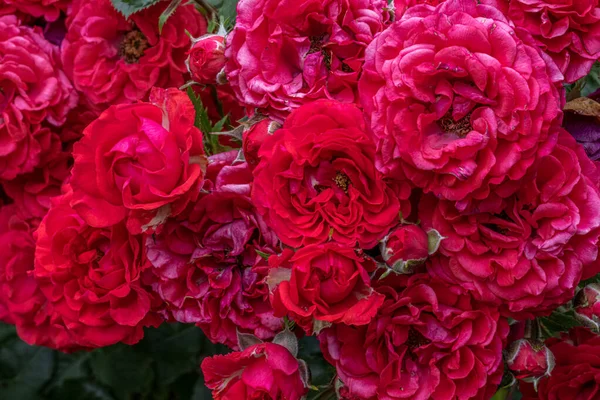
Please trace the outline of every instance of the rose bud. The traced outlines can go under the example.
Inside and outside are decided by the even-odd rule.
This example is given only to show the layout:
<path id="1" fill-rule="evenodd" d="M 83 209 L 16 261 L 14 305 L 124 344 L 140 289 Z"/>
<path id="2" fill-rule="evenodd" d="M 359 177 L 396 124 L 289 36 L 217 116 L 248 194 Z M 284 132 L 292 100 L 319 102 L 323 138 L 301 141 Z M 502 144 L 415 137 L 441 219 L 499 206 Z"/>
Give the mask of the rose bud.
<path id="1" fill-rule="evenodd" d="M 443 239 L 436 230 L 431 230 L 426 233 L 423 229 L 416 225 L 403 225 L 392 231 L 388 236 L 384 238 L 380 244 L 380 248 L 383 259 L 388 267 L 397 273 L 409 274 L 413 272 L 415 267 L 424 263 L 428 256 L 434 253 L 438 249 L 440 241 Z"/>
<path id="2" fill-rule="evenodd" d="M 590 284 L 579 291 L 574 300 L 575 311 L 578 319 L 586 326 L 596 331 L 600 331 L 600 285 L 596 284 Z"/>
<path id="3" fill-rule="evenodd" d="M 267 137 L 273 134 L 276 130 L 280 128 L 280 124 L 267 118 L 262 120 L 251 126 L 248 130 L 243 133 L 243 152 L 246 160 L 251 169 L 253 169 L 258 165 L 259 161 L 258 152 L 262 144 Z"/>
<path id="4" fill-rule="evenodd" d="M 210 34 L 196 39 L 188 53 L 189 57 L 187 61 L 188 68 L 193 80 L 196 82 L 206 84 L 213 84 L 217 83 L 217 76 L 224 67 L 226 60 L 224 53 L 225 49 L 225 37 L 217 34 Z"/>
<path id="5" fill-rule="evenodd" d="M 546 347 L 542 341 L 536 340 L 521 339 L 512 343 L 508 350 L 506 358 L 507 364 L 509 368 L 517 379 L 529 382 L 535 382 L 541 378 L 550 374 L 555 364 L 554 354 Z"/>

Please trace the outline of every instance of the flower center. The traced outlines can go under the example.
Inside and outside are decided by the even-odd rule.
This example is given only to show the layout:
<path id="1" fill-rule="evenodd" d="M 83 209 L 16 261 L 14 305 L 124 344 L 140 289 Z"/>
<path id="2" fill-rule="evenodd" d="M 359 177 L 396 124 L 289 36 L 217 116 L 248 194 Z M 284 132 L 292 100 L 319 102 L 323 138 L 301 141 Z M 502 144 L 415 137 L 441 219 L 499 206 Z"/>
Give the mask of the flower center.
<path id="1" fill-rule="evenodd" d="M 447 133 L 454 134 L 463 139 L 471 130 L 472 132 L 472 127 L 470 123 L 471 113 L 468 114 L 464 117 L 458 121 L 455 121 L 452 115 L 450 110 L 444 117 L 438 120 L 438 124 L 443 131 Z"/>
<path id="2" fill-rule="evenodd" d="M 411 327 L 409 330 L 408 338 L 405 344 L 411 351 L 431 343 L 431 341 L 423 336 L 420 332 L 415 329 Z"/>
<path id="3" fill-rule="evenodd" d="M 341 189 L 346 193 L 348 193 L 348 188 L 351 183 L 350 179 L 345 173 L 341 172 L 337 172 L 336 176 L 333 179 L 334 183 Z"/>
<path id="4" fill-rule="evenodd" d="M 309 37 L 310 43 L 311 45 L 308 54 L 311 54 L 320 52 L 323 56 L 324 62 L 328 70 L 332 69 L 331 68 L 331 55 L 329 51 L 323 47 L 323 43 L 327 34 L 323 34 L 318 36 L 313 36 Z"/>
<path id="5" fill-rule="evenodd" d="M 141 31 L 136 29 L 126 33 L 121 43 L 119 52 L 120 56 L 124 59 L 126 63 L 130 64 L 137 63 L 144 54 L 144 52 L 149 46 L 148 40 Z"/>

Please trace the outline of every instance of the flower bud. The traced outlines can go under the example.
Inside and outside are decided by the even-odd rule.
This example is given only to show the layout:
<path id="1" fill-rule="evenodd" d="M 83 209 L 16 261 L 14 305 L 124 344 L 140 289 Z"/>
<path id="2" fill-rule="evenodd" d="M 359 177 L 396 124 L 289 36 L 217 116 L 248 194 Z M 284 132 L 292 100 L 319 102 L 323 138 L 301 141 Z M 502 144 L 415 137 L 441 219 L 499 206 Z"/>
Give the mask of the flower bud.
<path id="1" fill-rule="evenodd" d="M 550 374 L 555 364 L 555 360 L 551 351 L 546 347 L 542 341 L 538 340 L 521 339 L 512 343 L 508 350 L 506 360 L 509 368 L 517 379 L 532 382 Z"/>
<path id="2" fill-rule="evenodd" d="M 403 225 L 394 230 L 381 242 L 380 247 L 382 258 L 388 267 L 397 273 L 412 273 L 414 268 L 424 262 L 427 258 L 429 254 L 429 241 L 428 234 L 417 225 Z"/>
<path id="3" fill-rule="evenodd" d="M 194 41 L 192 47 L 188 53 L 189 57 L 187 63 L 189 71 L 192 76 L 192 80 L 199 83 L 208 84 L 213 84 L 217 83 L 217 77 L 225 65 L 226 59 L 224 54 L 225 48 L 225 37 L 220 35 L 206 35 Z"/>
<path id="4" fill-rule="evenodd" d="M 262 144 L 266 138 L 274 133 L 278 129 L 282 126 L 278 123 L 268 119 L 264 119 L 251 126 L 248 130 L 243 133 L 243 148 L 244 156 L 251 169 L 253 169 L 257 166 L 259 161 L 258 152 Z"/>
<path id="5" fill-rule="evenodd" d="M 596 331 L 600 331 L 600 285 L 596 284 L 590 284 L 579 291 L 574 300 L 574 304 L 576 315 L 580 322 L 592 329 Z"/>

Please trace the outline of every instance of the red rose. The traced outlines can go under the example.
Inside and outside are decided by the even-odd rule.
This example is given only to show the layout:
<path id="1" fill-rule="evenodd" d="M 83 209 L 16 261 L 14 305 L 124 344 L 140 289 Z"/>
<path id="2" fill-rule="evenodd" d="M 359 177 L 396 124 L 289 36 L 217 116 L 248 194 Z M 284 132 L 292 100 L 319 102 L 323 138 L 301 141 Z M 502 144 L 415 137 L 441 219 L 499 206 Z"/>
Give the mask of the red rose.
<path id="1" fill-rule="evenodd" d="M 87 223 L 96 227 L 107 227 L 115 224 L 126 218 L 129 230 L 134 233 L 150 230 L 160 225 L 170 216 L 178 215 L 189 203 L 197 198 L 203 179 L 206 162 L 202 141 L 202 134 L 194 125 L 194 108 L 187 95 L 176 89 L 154 89 L 150 99 L 151 103 L 112 106 L 85 129 L 84 138 L 74 145 L 75 164 L 72 173 L 72 184 L 74 191 L 73 206 Z"/>
<path id="2" fill-rule="evenodd" d="M 578 292 L 574 300 L 576 316 L 584 325 L 596 331 L 600 331 L 600 284 L 594 283 L 586 286 Z"/>
<path id="3" fill-rule="evenodd" d="M 206 84 L 217 84 L 217 76 L 225 66 L 226 60 L 224 53 L 225 49 L 225 37 L 217 34 L 209 34 L 194 40 L 192 47 L 188 53 L 189 56 L 187 61 L 189 70 L 193 80 L 196 82 Z"/>
<path id="4" fill-rule="evenodd" d="M 555 362 L 552 352 L 541 342 L 534 340 L 521 339 L 512 343 L 508 350 L 506 358 L 507 366 L 518 380 L 522 380 L 533 381 L 538 380 L 545 376 L 549 376 L 554 368 Z"/>
<path id="5" fill-rule="evenodd" d="M 45 121 L 57 126 L 64 123 L 68 111 L 77 105 L 78 97 L 70 82 L 60 68 L 59 48 L 49 42 L 44 38 L 42 30 L 38 27 L 33 28 L 19 25 L 17 18 L 13 16 L 0 17 L 0 57 L 3 61 L 0 67 L 0 79 L 2 83 L 2 92 L 0 96 L 3 111 L 9 104 L 15 108 L 14 117 L 35 124 Z"/>
<path id="6" fill-rule="evenodd" d="M 525 178 L 517 194 L 498 204 L 487 204 L 488 208 L 462 215 L 451 202 L 431 199 L 421 201 L 420 218 L 425 229 L 434 228 L 445 238 L 440 245 L 440 257 L 430 265 L 428 272 L 473 291 L 476 298 L 499 306 L 505 315 L 517 318 L 544 314 L 571 299 L 585 269 L 596 260 L 598 252 L 597 246 L 600 224 L 600 191 L 581 165 L 593 167 L 578 144 L 566 132 L 561 132 L 559 143 L 551 154 L 542 159 L 538 168 Z"/>
<path id="7" fill-rule="evenodd" d="M 293 247 L 324 242 L 330 239 L 351 247 L 357 243 L 364 248 L 374 247 L 399 220 L 399 211 L 408 216 L 410 205 L 406 200 L 410 194 L 410 187 L 406 184 L 396 190 L 385 181 L 374 165 L 375 147 L 365 128 L 363 116 L 356 106 L 327 100 L 321 100 L 306 105 L 295 111 L 288 117 L 283 127 L 264 141 L 259 152 L 260 163 L 253 172 L 255 180 L 251 198 L 283 243 Z"/>
<path id="8" fill-rule="evenodd" d="M 546 341 L 546 344 L 555 357 L 556 365 L 551 375 L 540 380 L 536 391 L 531 383 L 521 383 L 521 390 L 524 395 L 523 400 L 596 400 L 600 393 L 600 336 L 584 328 L 575 328 L 567 334 L 563 334 L 560 338 L 552 338 Z"/>
<path id="9" fill-rule="evenodd" d="M 374 36 L 383 30 L 389 18 L 385 9 L 389 6 L 386 0 L 243 0 L 238 3 L 236 26 L 227 39 L 226 56 L 228 60 L 225 70 L 227 78 L 241 103 L 257 108 L 262 113 L 280 122 L 294 109 L 313 100 L 326 98 L 353 104 L 357 98 L 357 81 L 362 69 L 365 47 L 372 41 Z"/>
<path id="10" fill-rule="evenodd" d="M 567 83 L 571 83 L 587 75 L 595 62 L 600 56 L 600 7 L 597 0 L 567 0 L 558 2 L 551 0 L 514 0 L 510 1 L 498 0 L 484 0 L 480 3 L 493 5 L 503 12 L 517 26 L 522 28 L 531 34 L 541 48 L 552 57 L 563 73 Z"/>
<path id="11" fill-rule="evenodd" d="M 8 6 L 12 6 L 18 11 L 32 16 L 36 18 L 42 17 L 47 21 L 54 21 L 59 18 L 61 11 L 67 12 L 67 7 L 71 4 L 72 0 L 1 0 Z"/>
<path id="12" fill-rule="evenodd" d="M 410 277 L 406 289 L 381 286 L 377 290 L 386 295 L 386 299 L 377 316 L 366 326 L 355 327 L 339 324 L 324 331 L 319 337 L 324 357 L 336 367 L 338 377 L 347 388 L 348 393 L 362 399 L 379 400 L 406 399 L 414 400 L 437 399 L 441 400 L 462 399 L 476 399 L 487 400 L 491 398 L 502 378 L 503 367 L 502 352 L 503 342 L 508 332 L 508 325 L 495 309 L 476 303 L 468 293 L 459 287 L 446 285 L 423 274 Z"/>
<path id="13" fill-rule="evenodd" d="M 267 280 L 273 293 L 272 300 L 275 315 L 282 317 L 288 315 L 310 335 L 333 323 L 343 323 L 349 325 L 364 325 L 370 322 L 385 298 L 371 288 L 369 273 L 373 271 L 375 266 L 371 260 L 357 255 L 354 249 L 331 242 L 326 244 L 305 246 L 296 252 L 286 248 L 281 255 L 269 257 L 269 276 Z"/>
<path id="14" fill-rule="evenodd" d="M 154 289 L 167 304 L 166 312 L 169 318 L 184 323 L 197 323 L 204 331 L 210 340 L 233 347 L 237 345 L 236 331 L 253 334 L 262 339 L 271 339 L 282 327 L 282 320 L 273 316 L 273 312 L 269 302 L 269 292 L 265 280 L 268 268 L 257 251 L 273 254 L 278 244 L 277 238 L 257 213 L 249 197 L 252 178 L 251 172 L 246 164 L 232 164 L 237 155 L 236 151 L 210 156 L 204 193 L 184 215 L 170 220 L 165 224 L 161 232 L 147 239 L 148 257 L 153 265 L 154 278 L 150 280 Z"/>
<path id="15" fill-rule="evenodd" d="M 7 194 L 19 208 L 21 213 L 31 218 L 35 218 L 39 220 L 44 217 L 50 207 L 50 199 L 61 194 L 61 188 L 64 182 L 69 178 L 72 161 L 71 154 L 60 150 L 60 141 L 54 140 L 53 151 L 46 155 L 47 160 L 44 160 L 43 164 L 30 173 L 22 175 L 12 180 L 4 182 L 2 186 Z"/>
<path id="16" fill-rule="evenodd" d="M 28 220 L 22 217 L 18 205 L 8 205 L 0 208 L 0 257 L 0 320 L 9 323 L 16 325 L 17 331 L 22 340 L 32 345 L 44 346 L 63 351 L 72 351 L 81 349 L 65 326 L 61 317 L 53 314 L 53 308 L 39 288 L 37 281 L 33 278 L 35 245 L 33 233 L 37 227 L 34 220 Z"/>
<path id="17" fill-rule="evenodd" d="M 520 185 L 520 181 L 535 161 L 551 151 L 556 135 L 554 128 L 560 124 L 562 96 L 556 83 L 562 81 L 562 76 L 552 61 L 540 51 L 534 42 L 511 24 L 498 10 L 471 0 L 449 0 L 434 8 L 423 5 L 410 8 L 405 15 L 376 38 L 367 49 L 364 71 L 359 84 L 361 101 L 377 141 L 378 168 L 391 175 L 404 173 L 414 184 L 439 197 L 458 202 L 462 211 L 475 200 L 483 200 L 495 196 L 509 196 Z"/>
<path id="18" fill-rule="evenodd" d="M 91 2 L 84 0 L 74 0 L 68 23 L 68 31 L 62 46 L 62 59 L 65 71 L 74 83 L 75 87 L 85 95 L 93 107 L 99 112 L 114 104 L 129 103 L 146 99 L 152 87 L 179 87 L 185 83 L 187 70 L 185 63 L 186 53 L 190 46 L 190 40 L 185 31 L 197 38 L 206 32 L 206 21 L 192 4 L 181 6 L 166 22 L 160 34 L 158 20 L 168 3 L 163 1 L 140 12 L 134 14 L 127 20 L 115 10 L 109 0 L 98 0 Z"/>
<path id="19" fill-rule="evenodd" d="M 256 123 L 243 133 L 243 146 L 242 146 L 245 159 L 252 170 L 259 164 L 259 150 L 262 144 L 268 137 L 273 135 L 275 131 L 282 126 L 278 123 L 267 118 Z"/>
<path id="20" fill-rule="evenodd" d="M 142 339 L 144 326 L 158 326 L 161 321 L 153 312 L 153 295 L 141 285 L 140 276 L 144 270 L 151 267 L 146 258 L 142 237 L 130 235 L 122 223 L 109 228 L 95 228 L 86 224 L 69 204 L 72 197 L 70 193 L 57 199 L 38 228 L 35 255 L 35 277 L 54 310 L 64 321 L 66 326 L 79 345 L 92 348 L 106 346 L 121 342 L 132 345 Z"/>
<path id="21" fill-rule="evenodd" d="M 235 352 L 225 355 L 218 355 L 204 359 L 201 366 L 207 387 L 213 390 L 213 399 L 218 400 L 261 399 L 267 400 L 272 399 L 301 400 L 308 391 L 301 374 L 301 367 L 297 359 L 283 346 L 272 343 L 259 343 L 240 352 Z"/>

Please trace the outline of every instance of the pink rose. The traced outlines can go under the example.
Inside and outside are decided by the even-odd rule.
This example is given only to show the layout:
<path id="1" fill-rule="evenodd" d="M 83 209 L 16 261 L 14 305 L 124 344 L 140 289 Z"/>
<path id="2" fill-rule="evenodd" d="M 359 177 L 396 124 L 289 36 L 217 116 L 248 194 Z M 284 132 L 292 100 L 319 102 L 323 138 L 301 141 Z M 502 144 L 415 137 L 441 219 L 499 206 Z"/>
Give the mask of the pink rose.
<path id="1" fill-rule="evenodd" d="M 481 3 L 493 5 L 502 11 L 517 26 L 531 34 L 541 48 L 552 57 L 564 75 L 566 83 L 571 83 L 587 75 L 595 62 L 600 56 L 600 7 L 597 0 L 566 0 L 562 1 L 544 0 L 482 0 Z"/>
<path id="2" fill-rule="evenodd" d="M 555 360 L 551 351 L 545 346 L 543 342 L 534 340 L 521 339 L 512 343 L 508 349 L 506 360 L 508 367 L 517 379 L 532 382 L 550 375 L 555 364 Z"/>
<path id="3" fill-rule="evenodd" d="M 389 19 L 386 0 L 241 0 L 236 8 L 238 12 L 236 26 L 227 39 L 226 56 L 228 60 L 225 70 L 228 79 L 240 102 L 258 109 L 262 113 L 280 122 L 294 109 L 312 100 L 325 98 L 353 104 L 357 99 L 357 81 L 362 69 L 365 47 L 372 41 L 374 36 L 383 30 Z"/>
<path id="4" fill-rule="evenodd" d="M 526 177 L 515 195 L 497 204 L 491 202 L 477 212 L 465 214 L 458 211 L 451 202 L 431 198 L 421 201 L 419 216 L 425 228 L 435 228 L 446 238 L 441 243 L 438 255 L 429 267 L 429 272 L 472 291 L 477 299 L 495 304 L 505 315 L 519 318 L 545 314 L 571 299 L 582 276 L 590 278 L 589 266 L 594 265 L 598 252 L 597 244 L 600 231 L 600 191 L 591 177 L 598 173 L 585 168 L 595 168 L 582 149 L 567 132 L 561 131 L 558 144 L 551 154 L 541 159 L 539 166 Z"/>
<path id="5" fill-rule="evenodd" d="M 126 104 L 147 99 L 152 87 L 179 87 L 186 82 L 187 69 L 185 65 L 186 53 L 190 46 L 190 39 L 186 32 L 196 37 L 206 34 L 206 19 L 191 5 L 182 5 L 166 22 L 161 33 L 158 32 L 158 19 L 164 9 L 168 6 L 168 2 L 161 2 L 140 12 L 133 14 L 128 21 L 112 7 L 110 0 L 98 0 L 91 2 L 84 0 L 74 0 L 68 22 L 68 31 L 61 48 L 65 72 L 72 80 L 76 88 L 85 95 L 93 108 L 99 113 L 111 105 L 124 103 Z"/>
<path id="6" fill-rule="evenodd" d="M 363 400 L 428 399 L 490 399 L 495 392 L 502 378 L 503 367 L 502 350 L 508 331 L 507 321 L 501 318 L 495 308 L 479 304 L 463 289 L 434 280 L 423 273 L 410 278 L 404 288 L 381 285 L 376 289 L 387 297 L 377 316 L 366 326 L 355 327 L 339 324 L 323 331 L 319 336 L 323 353 L 326 359 L 335 366 L 339 378 L 347 390 L 347 394 Z"/>
<path id="7" fill-rule="evenodd" d="M 3 61 L 0 65 L 0 81 L 2 81 L 2 90 L 0 96 L 0 110 L 4 111 L 8 107 L 14 109 L 12 117 L 19 121 L 24 120 L 34 125 L 45 121 L 57 126 L 64 123 L 68 112 L 77 105 L 78 97 L 73 87 L 60 67 L 59 48 L 47 41 L 39 27 L 34 28 L 20 25 L 14 16 L 0 17 L 0 57 Z"/>
<path id="8" fill-rule="evenodd" d="M 520 181 L 536 160 L 550 152 L 556 136 L 554 128 L 561 123 L 562 89 L 556 84 L 562 81 L 562 76 L 553 62 L 539 50 L 535 42 L 518 30 L 495 8 L 478 4 L 472 0 L 448 0 L 435 8 L 425 5 L 415 6 L 374 40 L 366 51 L 364 72 L 359 83 L 361 101 L 377 141 L 378 169 L 390 175 L 404 174 L 416 185 L 438 197 L 458 202 L 461 211 L 490 196 L 509 196 L 520 185 Z"/>
<path id="9" fill-rule="evenodd" d="M 235 352 L 224 355 L 218 355 L 204 359 L 201 366 L 207 387 L 213 390 L 212 396 L 215 400 L 270 399 L 301 400 L 308 391 L 305 381 L 306 377 L 306 370 L 288 349 L 280 345 L 272 343 L 260 343 L 249 347 L 240 352 Z"/>

